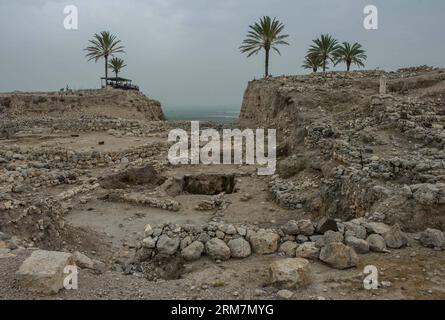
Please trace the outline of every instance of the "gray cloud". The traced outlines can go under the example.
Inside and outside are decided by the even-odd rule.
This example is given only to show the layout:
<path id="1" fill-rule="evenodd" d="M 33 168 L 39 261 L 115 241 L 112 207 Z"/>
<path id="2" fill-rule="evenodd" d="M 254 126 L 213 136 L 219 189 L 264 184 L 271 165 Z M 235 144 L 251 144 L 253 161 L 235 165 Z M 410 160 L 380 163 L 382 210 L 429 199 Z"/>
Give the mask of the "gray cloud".
<path id="1" fill-rule="evenodd" d="M 283 48 L 281 57 L 276 55 L 272 57 L 271 71 L 274 75 L 303 73 L 300 66 L 310 41 L 322 32 L 329 32 L 340 40 L 360 41 L 368 51 L 367 68 L 395 69 L 403 66 L 425 64 L 438 66 L 443 65 L 445 42 L 441 41 L 445 23 L 443 16 L 445 2 L 438 0 L 425 1 L 403 0 L 229 0 L 222 1 L 210 0 L 93 0 L 52 1 L 38 0 L 0 0 L 1 49 L 0 54 L 0 91 L 23 90 L 57 90 L 67 84 L 74 88 L 97 87 L 103 72 L 103 63 L 88 63 L 82 51 L 93 34 L 103 30 L 109 30 L 118 35 L 125 45 L 127 54 L 123 56 L 128 66 L 123 75 L 134 79 L 141 87 L 144 92 L 160 100 L 167 106 L 204 106 L 215 107 L 239 105 L 246 82 L 254 77 L 261 77 L 263 60 L 261 55 L 247 59 L 239 53 L 238 48 L 250 24 L 263 15 L 275 16 L 285 23 L 291 46 Z M 363 15 L 362 10 L 366 4 L 375 4 L 379 9 L 380 28 L 376 31 L 367 31 L 362 28 Z M 63 6 L 74 3 L 79 9 L 79 31 L 66 31 L 63 27 Z"/>

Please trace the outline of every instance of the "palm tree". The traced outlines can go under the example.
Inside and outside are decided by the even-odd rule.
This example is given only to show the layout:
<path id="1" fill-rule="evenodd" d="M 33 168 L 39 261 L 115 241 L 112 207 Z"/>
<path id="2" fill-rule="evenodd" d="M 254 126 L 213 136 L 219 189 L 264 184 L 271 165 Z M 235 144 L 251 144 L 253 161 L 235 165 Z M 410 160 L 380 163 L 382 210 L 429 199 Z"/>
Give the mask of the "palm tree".
<path id="1" fill-rule="evenodd" d="M 110 61 L 108 65 L 108 66 L 115 74 L 116 78 L 117 78 L 119 73 L 126 65 L 124 64 L 124 60 L 116 57 L 113 57 Z"/>
<path id="2" fill-rule="evenodd" d="M 123 53 L 124 51 L 123 49 L 124 47 L 120 45 L 121 41 L 116 39 L 116 36 L 107 31 L 103 31 L 99 34 L 95 34 L 92 40 L 88 40 L 92 45 L 83 50 L 87 52 L 86 56 L 90 59 L 87 61 L 95 60 L 96 62 L 103 57 L 105 60 L 105 78 L 108 78 L 108 58 L 113 55 L 117 53 Z"/>
<path id="3" fill-rule="evenodd" d="M 315 74 L 317 72 L 319 68 L 323 67 L 323 62 L 321 58 L 317 55 L 311 54 L 306 55 L 303 65 L 301 66 L 306 69 L 312 69 Z"/>
<path id="4" fill-rule="evenodd" d="M 283 40 L 289 36 L 287 35 L 281 34 L 284 28 L 284 24 L 283 24 L 275 18 L 272 20 L 269 16 L 261 17 L 259 23 L 257 22 L 253 25 L 249 26 L 250 30 L 247 35 L 240 49 L 241 53 L 248 53 L 248 58 L 254 54 L 258 54 L 261 50 L 265 50 L 265 77 L 269 77 L 269 57 L 271 49 L 281 55 L 280 51 L 277 49 L 277 45 L 288 45 L 290 44 Z"/>
<path id="5" fill-rule="evenodd" d="M 347 71 L 350 71 L 351 64 L 354 64 L 360 67 L 365 67 L 364 62 L 367 58 L 366 53 L 365 55 L 365 50 L 362 49 L 362 45 L 358 43 L 351 44 L 347 42 L 343 42 L 341 46 L 337 49 L 336 56 L 336 64 L 344 62 L 347 67 Z"/>
<path id="6" fill-rule="evenodd" d="M 328 60 L 335 64 L 335 54 L 338 48 L 338 41 L 328 34 L 323 34 L 317 39 L 313 40 L 313 44 L 309 50 L 309 54 L 319 56 L 322 61 L 323 72 L 325 72 L 327 67 Z"/>

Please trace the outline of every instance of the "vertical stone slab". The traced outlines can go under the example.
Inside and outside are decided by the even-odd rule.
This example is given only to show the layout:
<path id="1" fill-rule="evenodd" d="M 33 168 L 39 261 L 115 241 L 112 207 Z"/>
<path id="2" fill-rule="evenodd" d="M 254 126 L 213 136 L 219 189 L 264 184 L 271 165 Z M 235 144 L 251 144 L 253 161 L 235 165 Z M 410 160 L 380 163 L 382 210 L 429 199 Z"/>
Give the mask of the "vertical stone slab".
<path id="1" fill-rule="evenodd" d="M 380 95 L 386 95 L 387 91 L 387 77 L 384 75 L 383 74 L 380 78 L 380 87 L 379 91 Z"/>

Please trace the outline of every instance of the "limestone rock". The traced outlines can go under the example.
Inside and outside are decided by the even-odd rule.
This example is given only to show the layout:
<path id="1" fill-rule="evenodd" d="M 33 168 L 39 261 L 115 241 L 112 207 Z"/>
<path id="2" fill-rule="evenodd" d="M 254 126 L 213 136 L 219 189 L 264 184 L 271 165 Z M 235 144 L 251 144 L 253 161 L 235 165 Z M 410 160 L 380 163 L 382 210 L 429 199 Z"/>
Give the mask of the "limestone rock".
<path id="1" fill-rule="evenodd" d="M 172 238 L 166 235 L 161 235 L 158 240 L 156 246 L 157 249 L 160 254 L 171 255 L 175 254 L 175 253 L 179 247 L 180 243 L 180 241 L 178 237 Z"/>
<path id="2" fill-rule="evenodd" d="M 46 294 L 55 294 L 64 287 L 63 282 L 66 275 L 64 272 L 65 267 L 69 265 L 74 265 L 74 256 L 68 253 L 50 251 L 38 250 L 32 253 L 30 257 L 25 260 L 16 274 L 20 286 L 32 292 Z"/>
<path id="3" fill-rule="evenodd" d="M 338 232 L 331 231 L 327 231 L 323 236 L 316 241 L 316 246 L 320 248 L 332 242 L 342 242 L 344 241 L 344 237 L 342 233 Z"/>
<path id="4" fill-rule="evenodd" d="M 245 258 L 251 255 L 251 247 L 248 241 L 247 241 L 242 238 L 236 238 L 238 239 L 233 239 L 228 242 L 228 248 L 229 246 L 231 252 L 231 256 L 235 258 Z"/>
<path id="5" fill-rule="evenodd" d="M 303 234 L 301 235 L 309 236 L 313 235 L 315 230 L 314 226 L 311 221 L 312 220 L 304 219 L 303 220 L 299 220 L 297 223 L 298 229 L 298 234 Z"/>
<path id="6" fill-rule="evenodd" d="M 231 253 L 230 249 L 227 245 L 223 240 L 217 238 L 213 238 L 207 242 L 205 246 L 207 254 L 213 259 L 218 260 L 226 260 L 230 259 Z"/>
<path id="7" fill-rule="evenodd" d="M 201 256 L 204 250 L 204 246 L 202 242 L 198 241 L 195 241 L 188 246 L 183 249 L 181 253 L 182 257 L 186 260 L 189 261 L 193 261 L 198 260 Z"/>
<path id="8" fill-rule="evenodd" d="M 271 231 L 261 230 L 251 235 L 250 239 L 250 243 L 252 247 L 253 252 L 259 254 L 270 254 L 276 252 L 278 248 L 278 244 L 280 239 L 279 235 Z"/>
<path id="9" fill-rule="evenodd" d="M 390 230 L 383 235 L 384 239 L 388 248 L 397 249 L 404 247 L 408 244 L 408 240 L 406 234 L 402 232 L 401 227 L 397 224 L 396 224 L 392 226 Z"/>
<path id="10" fill-rule="evenodd" d="M 391 228 L 387 225 L 383 223 L 379 222 L 365 222 L 363 225 L 366 229 L 369 234 L 375 234 L 382 235 L 389 231 L 390 229 Z"/>
<path id="11" fill-rule="evenodd" d="M 366 228 L 362 226 L 359 224 L 352 222 L 346 222 L 345 224 L 344 222 L 345 230 L 345 235 L 351 235 L 359 239 L 366 239 L 367 235 L 367 233 Z"/>
<path id="12" fill-rule="evenodd" d="M 324 262 L 330 266 L 337 269 L 345 269 L 357 266 L 359 262 L 359 258 L 354 249 L 339 242 L 333 242 L 326 245 L 321 249 L 320 254 L 320 260 Z"/>
<path id="13" fill-rule="evenodd" d="M 295 289 L 304 287 L 308 286 L 311 282 L 311 277 L 310 264 L 308 260 L 300 258 L 289 258 L 280 260 L 273 262 L 270 266 L 270 277 L 271 283 L 288 289 L 295 288 Z"/>
<path id="14" fill-rule="evenodd" d="M 445 237 L 442 231 L 435 229 L 433 229 L 429 228 L 422 232 L 420 238 L 420 242 L 423 246 L 433 248 L 441 248 L 445 246 Z"/>
<path id="15" fill-rule="evenodd" d="M 284 253 L 286 256 L 291 257 L 295 257 L 295 253 L 296 249 L 298 246 L 296 242 L 291 241 L 287 241 L 283 243 L 280 246 L 278 251 Z"/>
<path id="16" fill-rule="evenodd" d="M 149 237 L 146 238 L 142 240 L 142 245 L 143 247 L 148 249 L 152 249 L 156 248 L 156 246 L 157 238 Z"/>
<path id="17" fill-rule="evenodd" d="M 317 260 L 319 256 L 320 250 L 321 249 L 317 247 L 314 242 L 308 242 L 301 244 L 296 250 L 296 257 L 303 258 L 311 260 Z"/>
<path id="18" fill-rule="evenodd" d="M 77 251 L 73 253 L 73 257 L 76 265 L 81 268 L 85 268 L 89 269 L 94 270 L 94 261 L 85 255 Z"/>
<path id="19" fill-rule="evenodd" d="M 286 299 L 287 300 L 292 298 L 293 294 L 293 292 L 289 290 L 284 290 L 286 289 L 282 290 L 281 290 L 277 292 L 277 296 L 283 299 Z"/>
<path id="20" fill-rule="evenodd" d="M 367 239 L 368 242 L 370 247 L 370 250 L 374 252 L 387 252 L 386 244 L 385 240 L 381 235 L 377 234 L 371 234 Z"/>
<path id="21" fill-rule="evenodd" d="M 357 253 L 361 254 L 365 254 L 369 252 L 370 251 L 370 247 L 368 241 L 354 237 L 355 236 L 347 236 L 345 240 L 346 245 L 347 245 L 353 248 Z"/>
<path id="22" fill-rule="evenodd" d="M 282 229 L 285 234 L 292 235 L 298 235 L 299 233 L 299 227 L 297 221 L 293 220 L 289 220 L 285 225 L 283 225 Z"/>

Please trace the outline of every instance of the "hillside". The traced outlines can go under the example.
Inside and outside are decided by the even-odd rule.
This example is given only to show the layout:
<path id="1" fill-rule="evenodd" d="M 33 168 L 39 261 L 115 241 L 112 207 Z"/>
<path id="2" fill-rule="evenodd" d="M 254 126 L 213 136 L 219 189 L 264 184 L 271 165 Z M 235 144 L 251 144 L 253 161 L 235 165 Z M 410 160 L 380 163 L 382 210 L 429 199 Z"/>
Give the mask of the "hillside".
<path id="1" fill-rule="evenodd" d="M 272 187 L 277 201 L 290 208 L 299 204 L 312 213 L 346 219 L 361 217 L 391 223 L 400 222 L 406 229 L 417 230 L 427 227 L 445 228 L 445 70 L 419 67 L 388 73 L 377 71 L 320 74 L 304 76 L 281 77 L 250 82 L 244 96 L 240 119 L 245 126 L 258 126 L 277 129 L 281 158 L 278 168 L 282 179 L 273 180 Z M 380 78 L 384 74 L 387 79 L 386 94 L 379 94 Z"/>
<path id="2" fill-rule="evenodd" d="M 0 93 L 0 112 L 3 128 L 8 127 L 12 130 L 17 130 L 21 127 L 28 127 L 39 126 L 44 122 L 46 127 L 53 124 L 57 127 L 61 127 L 81 121 L 85 126 L 87 122 L 93 123 L 99 119 L 115 119 L 151 121 L 163 120 L 164 118 L 160 103 L 147 97 L 139 92 L 110 89 L 105 90 L 86 90 L 62 92 L 28 93 L 22 92 L 4 93 Z"/>

